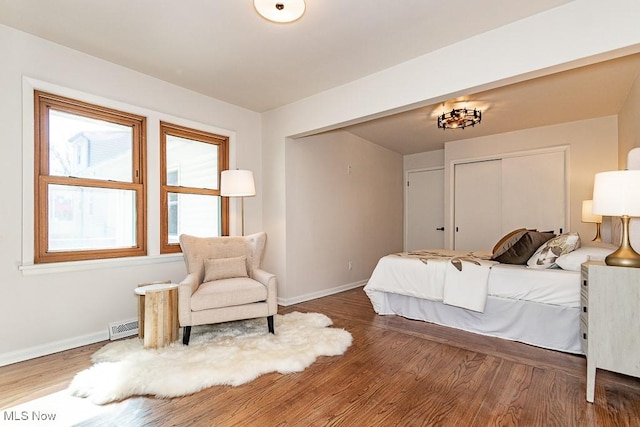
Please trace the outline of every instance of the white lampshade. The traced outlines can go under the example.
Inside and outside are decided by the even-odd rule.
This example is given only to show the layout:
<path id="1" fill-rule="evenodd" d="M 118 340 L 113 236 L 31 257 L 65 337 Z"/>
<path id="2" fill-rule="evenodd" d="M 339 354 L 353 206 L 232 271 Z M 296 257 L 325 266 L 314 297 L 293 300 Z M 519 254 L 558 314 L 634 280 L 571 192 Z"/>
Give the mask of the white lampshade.
<path id="1" fill-rule="evenodd" d="M 582 222 L 591 223 L 602 223 L 602 216 L 593 214 L 593 200 L 585 200 L 582 204 Z"/>
<path id="2" fill-rule="evenodd" d="M 625 216 L 636 217 L 640 216 L 640 170 L 625 170 L 621 171 L 604 172 L 596 174 L 594 183 L 593 202 L 592 213 L 596 215 L 611 216 Z"/>
<path id="3" fill-rule="evenodd" d="M 224 170 L 221 174 L 220 191 L 222 196 L 234 197 L 256 196 L 254 179 L 252 171 L 246 170 Z"/>
<path id="4" fill-rule="evenodd" d="M 257 12 L 266 19 L 273 22 L 282 23 L 292 22 L 300 18 L 304 14 L 306 7 L 304 0 L 254 0 L 254 6 Z"/>

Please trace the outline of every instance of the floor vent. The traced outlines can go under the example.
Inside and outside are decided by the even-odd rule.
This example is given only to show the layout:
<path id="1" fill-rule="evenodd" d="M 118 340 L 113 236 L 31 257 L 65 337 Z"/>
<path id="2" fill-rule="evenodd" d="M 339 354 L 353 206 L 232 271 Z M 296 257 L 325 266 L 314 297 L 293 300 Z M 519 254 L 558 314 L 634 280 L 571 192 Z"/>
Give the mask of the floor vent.
<path id="1" fill-rule="evenodd" d="M 132 320 L 124 321 L 109 324 L 109 339 L 114 340 L 138 334 L 138 322 L 137 318 Z"/>

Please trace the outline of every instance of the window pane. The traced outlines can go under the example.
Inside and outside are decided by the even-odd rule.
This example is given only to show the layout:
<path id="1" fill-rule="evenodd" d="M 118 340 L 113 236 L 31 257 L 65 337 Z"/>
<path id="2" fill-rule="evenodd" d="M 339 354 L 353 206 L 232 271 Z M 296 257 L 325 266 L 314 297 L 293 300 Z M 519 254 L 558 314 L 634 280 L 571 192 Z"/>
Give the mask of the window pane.
<path id="1" fill-rule="evenodd" d="M 176 170 L 172 170 L 167 172 L 167 185 L 176 186 L 180 185 L 179 184 L 178 171 Z"/>
<path id="2" fill-rule="evenodd" d="M 110 189 L 49 184 L 48 189 L 48 247 L 49 251 L 106 249 L 136 247 L 136 192 L 132 190 Z"/>
<path id="3" fill-rule="evenodd" d="M 49 174 L 56 176 L 66 176 L 126 182 L 132 182 L 132 156 L 133 132 L 131 127 L 120 125 L 105 121 L 72 114 L 51 109 L 49 113 Z"/>
<path id="4" fill-rule="evenodd" d="M 220 197 L 216 196 L 172 193 L 168 193 L 168 243 L 178 243 L 178 236 L 181 234 L 188 234 L 203 237 L 213 237 L 221 235 L 220 207 Z"/>
<path id="5" fill-rule="evenodd" d="M 218 160 L 219 150 L 217 145 L 174 136 L 172 135 L 167 135 L 166 140 L 167 184 L 187 187 L 213 189 L 218 189 Z"/>

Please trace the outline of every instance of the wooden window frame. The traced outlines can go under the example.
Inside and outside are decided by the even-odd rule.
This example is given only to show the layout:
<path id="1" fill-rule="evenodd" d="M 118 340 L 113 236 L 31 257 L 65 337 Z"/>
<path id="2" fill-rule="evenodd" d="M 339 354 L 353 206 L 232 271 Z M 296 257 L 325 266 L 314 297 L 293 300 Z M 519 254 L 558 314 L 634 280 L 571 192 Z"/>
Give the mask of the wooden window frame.
<path id="1" fill-rule="evenodd" d="M 160 126 L 160 222 L 160 253 L 165 254 L 182 252 L 179 243 L 168 243 L 168 193 L 175 193 L 220 196 L 220 177 L 222 171 L 228 169 L 229 147 L 229 137 L 169 123 L 161 121 Z M 212 189 L 167 185 L 167 164 L 166 151 L 167 135 L 169 135 L 216 145 L 219 147 L 218 162 L 218 189 Z M 221 209 L 220 215 L 221 219 L 221 235 L 229 236 L 229 208 L 228 197 L 220 197 Z"/>
<path id="2" fill-rule="evenodd" d="M 40 91 L 34 91 L 35 168 L 34 202 L 35 212 L 34 219 L 35 230 L 34 263 L 45 263 L 139 256 L 146 256 L 146 166 L 145 162 L 146 152 L 146 118 L 141 116 Z M 132 247 L 107 249 L 52 251 L 48 250 L 48 184 L 54 184 L 135 191 L 136 195 L 135 227 L 136 231 L 136 245 Z M 123 182 L 107 180 L 49 175 L 49 109 L 118 124 L 132 128 L 132 182 Z"/>

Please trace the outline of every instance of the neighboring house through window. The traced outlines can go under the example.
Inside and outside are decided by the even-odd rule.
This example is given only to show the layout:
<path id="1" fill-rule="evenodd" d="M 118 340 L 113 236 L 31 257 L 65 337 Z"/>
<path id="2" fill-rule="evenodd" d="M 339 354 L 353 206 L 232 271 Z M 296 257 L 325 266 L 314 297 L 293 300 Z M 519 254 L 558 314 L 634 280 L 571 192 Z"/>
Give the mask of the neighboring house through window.
<path id="1" fill-rule="evenodd" d="M 168 243 L 174 243 L 178 241 L 178 224 L 179 220 L 178 201 L 178 193 L 170 193 L 167 195 L 168 211 Z M 167 170 L 167 185 L 172 186 L 178 186 L 180 181 L 179 179 L 178 170 Z"/>
<path id="2" fill-rule="evenodd" d="M 146 255 L 145 137 L 146 125 L 144 117 L 42 92 L 35 91 L 35 263 L 42 263 Z"/>
<path id="3" fill-rule="evenodd" d="M 228 235 L 228 199 L 220 196 L 219 180 L 221 171 L 228 168 L 228 137 L 214 134 L 172 124 L 160 122 L 161 168 L 160 234 L 161 242 L 161 253 L 179 252 L 180 248 L 178 239 L 180 234 L 188 234 L 205 237 Z"/>

